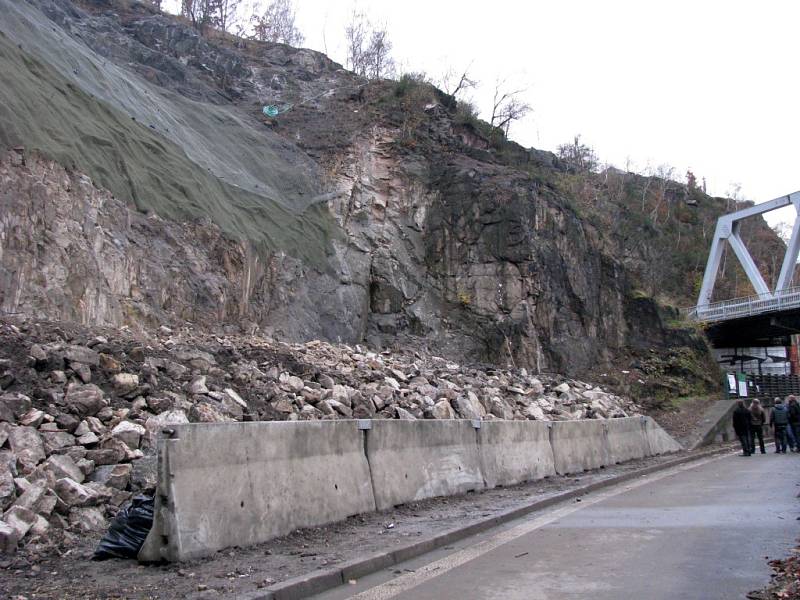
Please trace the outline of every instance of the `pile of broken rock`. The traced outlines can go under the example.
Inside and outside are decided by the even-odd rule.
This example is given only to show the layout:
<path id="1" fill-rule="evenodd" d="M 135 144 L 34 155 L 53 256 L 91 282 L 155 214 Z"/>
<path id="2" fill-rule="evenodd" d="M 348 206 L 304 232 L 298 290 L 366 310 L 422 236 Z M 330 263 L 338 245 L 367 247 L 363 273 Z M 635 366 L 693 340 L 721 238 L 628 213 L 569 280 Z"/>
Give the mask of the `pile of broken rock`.
<path id="1" fill-rule="evenodd" d="M 634 403 L 591 385 L 561 377 L 531 375 L 524 369 L 463 366 L 439 357 L 414 351 L 373 352 L 358 346 L 334 345 L 318 341 L 292 345 L 258 336 L 232 335 L 221 336 L 163 327 L 152 333 L 71 326 L 61 323 L 5 319 L 0 326 L 0 551 L 13 552 L 20 542 L 40 550 L 71 546 L 81 536 L 99 537 L 121 505 L 137 492 L 152 490 L 155 485 L 154 441 L 158 431 L 171 424 L 252 420 L 304 420 L 348 418 L 557 420 L 629 416 L 638 412 Z"/>

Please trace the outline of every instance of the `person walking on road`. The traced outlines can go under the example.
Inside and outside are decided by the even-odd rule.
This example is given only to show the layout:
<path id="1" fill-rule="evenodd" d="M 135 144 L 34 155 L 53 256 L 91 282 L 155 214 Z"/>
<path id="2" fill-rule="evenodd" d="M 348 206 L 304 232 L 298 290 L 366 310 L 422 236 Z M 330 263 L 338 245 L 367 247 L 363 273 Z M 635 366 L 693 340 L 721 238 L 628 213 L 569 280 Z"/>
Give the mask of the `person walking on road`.
<path id="1" fill-rule="evenodd" d="M 759 400 L 755 398 L 750 405 L 750 446 L 752 453 L 755 453 L 755 442 L 757 437 L 759 442 L 761 454 L 766 454 L 765 449 L 763 427 L 766 423 L 766 414 Z"/>
<path id="2" fill-rule="evenodd" d="M 786 453 L 787 443 L 788 411 L 780 398 L 775 398 L 773 407 L 770 418 L 770 425 L 773 427 L 776 447 L 776 453 Z"/>
<path id="3" fill-rule="evenodd" d="M 787 406 L 789 425 L 787 431 L 791 431 L 790 441 L 793 451 L 800 452 L 800 405 L 794 395 L 789 395 L 787 398 L 788 405 Z"/>
<path id="4" fill-rule="evenodd" d="M 733 420 L 733 427 L 736 434 L 739 439 L 742 446 L 742 456 L 750 456 L 752 453 L 751 438 L 751 427 L 750 429 L 751 418 L 750 413 L 745 405 L 743 400 L 738 400 L 732 416 Z"/>

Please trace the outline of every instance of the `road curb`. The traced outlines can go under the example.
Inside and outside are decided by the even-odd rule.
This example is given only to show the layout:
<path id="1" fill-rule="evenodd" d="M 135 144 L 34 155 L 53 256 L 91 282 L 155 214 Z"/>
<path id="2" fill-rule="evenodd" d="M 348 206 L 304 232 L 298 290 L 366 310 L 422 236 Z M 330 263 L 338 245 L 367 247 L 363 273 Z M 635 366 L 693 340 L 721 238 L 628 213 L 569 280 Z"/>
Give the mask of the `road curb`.
<path id="1" fill-rule="evenodd" d="M 476 534 L 480 533 L 528 514 L 583 495 L 660 471 L 717 455 L 729 453 L 733 447 L 728 446 L 681 457 L 663 463 L 642 468 L 583 486 L 500 513 L 403 546 L 355 558 L 330 568 L 317 570 L 281 582 L 262 590 L 239 596 L 242 600 L 298 600 L 327 591 L 344 584 L 353 579 L 357 579 L 392 566 Z"/>

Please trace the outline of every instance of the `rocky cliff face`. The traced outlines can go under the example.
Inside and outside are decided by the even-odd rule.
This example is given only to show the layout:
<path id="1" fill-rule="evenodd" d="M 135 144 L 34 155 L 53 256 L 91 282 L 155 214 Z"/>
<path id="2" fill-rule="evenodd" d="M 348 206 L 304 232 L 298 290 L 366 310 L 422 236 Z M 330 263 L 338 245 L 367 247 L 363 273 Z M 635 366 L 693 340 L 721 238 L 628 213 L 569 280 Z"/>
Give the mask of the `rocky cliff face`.
<path id="1" fill-rule="evenodd" d="M 409 344 L 460 359 L 508 364 L 537 372 L 600 373 L 610 364 L 625 365 L 657 348 L 682 347 L 702 366 L 694 384 L 711 370 L 703 343 L 689 332 L 671 328 L 654 301 L 635 293 L 648 269 L 642 256 L 662 256 L 656 239 L 628 252 L 614 228 L 592 220 L 563 185 L 570 172 L 551 155 L 493 140 L 472 123 L 459 121 L 452 98 L 416 81 L 365 83 L 316 52 L 222 38 L 204 40 L 189 28 L 138 3 L 128 7 L 100 1 L 77 6 L 66 0 L 40 0 L 21 6 L 0 0 L 8 15 L 0 23 L 4 65 L 0 135 L 6 153 L 0 163 L 0 299 L 3 311 L 88 324 L 141 327 L 189 322 L 208 329 L 256 329 L 297 342 L 317 338 L 350 343 L 365 341 L 375 347 Z M 9 115 L 25 109 L 31 94 L 53 98 L 41 114 Z M 259 114 L 264 103 L 293 107 L 273 121 Z M 75 131 L 76 122 L 95 128 L 91 137 Z"/>

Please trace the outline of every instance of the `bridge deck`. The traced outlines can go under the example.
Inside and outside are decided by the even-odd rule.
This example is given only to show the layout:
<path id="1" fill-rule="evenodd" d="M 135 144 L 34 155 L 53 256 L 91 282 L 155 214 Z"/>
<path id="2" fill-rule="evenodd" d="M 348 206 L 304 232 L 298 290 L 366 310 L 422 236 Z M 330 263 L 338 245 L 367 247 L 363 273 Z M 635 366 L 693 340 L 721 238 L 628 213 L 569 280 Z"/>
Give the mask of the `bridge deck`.
<path id="1" fill-rule="evenodd" d="M 774 294 L 762 294 L 739 298 L 696 306 L 688 311 L 688 318 L 698 321 L 713 322 L 737 319 L 800 308 L 800 287 L 793 287 Z"/>

